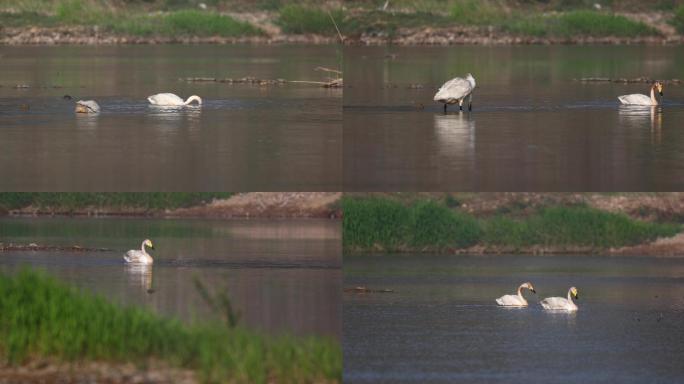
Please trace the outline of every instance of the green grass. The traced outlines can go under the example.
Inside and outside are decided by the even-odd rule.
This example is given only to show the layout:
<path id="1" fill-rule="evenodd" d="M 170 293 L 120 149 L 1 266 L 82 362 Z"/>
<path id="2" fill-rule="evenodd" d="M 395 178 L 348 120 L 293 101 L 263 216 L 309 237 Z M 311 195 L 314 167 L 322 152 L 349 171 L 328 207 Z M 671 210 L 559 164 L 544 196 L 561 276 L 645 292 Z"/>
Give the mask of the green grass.
<path id="1" fill-rule="evenodd" d="M 659 35 L 655 29 L 641 22 L 634 21 L 622 16 L 588 10 L 576 10 L 550 15 L 536 15 L 515 17 L 504 20 L 500 25 L 501 30 L 514 34 L 541 37 L 565 37 L 582 36 L 605 37 L 609 36 L 620 37 L 633 37 Z"/>
<path id="2" fill-rule="evenodd" d="M 480 229 L 476 220 L 470 216 L 451 210 L 436 202 L 428 200 L 420 200 L 407 206 L 397 201 L 381 198 L 358 198 L 346 197 L 341 201 L 344 214 L 343 227 L 343 243 L 345 247 L 394 251 L 405 249 L 427 248 L 434 249 L 466 247 L 475 244 L 480 236 Z"/>
<path id="3" fill-rule="evenodd" d="M 291 4 L 281 7 L 279 11 L 278 22 L 284 32 L 294 34 L 306 34 L 308 33 L 326 35 L 333 35 L 337 33 L 333 23 L 327 11 L 313 6 Z M 345 18 L 344 12 L 338 9 L 330 12 L 336 23 L 341 26 Z"/>
<path id="4" fill-rule="evenodd" d="M 233 328 L 210 323 L 186 325 L 176 320 L 164 318 L 139 308 L 121 308 L 98 296 L 78 291 L 40 272 L 25 270 L 14 276 L 0 275 L 0 354 L 9 364 L 19 364 L 35 356 L 53 357 L 69 361 L 85 359 L 143 364 L 150 359 L 159 359 L 171 365 L 196 370 L 205 382 L 279 382 L 288 383 L 311 382 L 337 382 L 341 380 L 342 359 L 339 344 L 330 340 L 317 338 L 274 337 L 258 334 L 238 326 Z"/>
<path id="5" fill-rule="evenodd" d="M 173 192 L 106 193 L 58 193 L 38 192 L 34 193 L 22 192 L 0 192 L 0 210 L 20 209 L 31 205 L 48 210 L 76 210 L 91 207 L 124 208 L 140 208 L 158 210 L 192 206 L 208 202 L 216 198 L 229 198 L 233 193 L 221 192 L 201 192 L 195 193 Z"/>
<path id="6" fill-rule="evenodd" d="M 676 28 L 679 33 L 684 34 L 684 5 L 680 5 L 680 6 L 676 8 L 674 12 L 674 16 L 671 22 L 674 27 Z"/>
<path id="7" fill-rule="evenodd" d="M 7 26 L 35 25 L 40 26 L 54 26 L 58 25 L 87 26 L 97 25 L 105 31 L 134 36 L 214 36 L 231 37 L 260 35 L 264 32 L 250 23 L 239 21 L 229 16 L 210 11 L 203 11 L 195 9 L 182 9 L 183 4 L 167 4 L 167 6 L 157 6 L 158 11 L 168 8 L 170 11 L 163 12 L 151 12 L 140 4 L 134 4 L 127 7 L 111 7 L 104 3 L 90 0 L 60 0 L 50 4 L 45 4 L 42 8 L 32 2 L 28 5 L 17 5 L 19 12 L 7 13 L 0 11 L 0 21 L 8 20 Z"/>
<path id="8" fill-rule="evenodd" d="M 450 12 L 450 16 L 453 21 L 459 24 L 474 25 L 492 25 L 498 23 L 506 17 L 506 15 L 503 10 L 499 7 L 492 5 L 485 1 L 477 0 L 461 0 L 454 3 L 451 7 Z"/>
<path id="9" fill-rule="evenodd" d="M 408 203 L 377 197 L 364 198 L 356 197 L 344 197 L 342 204 L 344 212 L 343 229 L 343 242 L 345 250 L 371 251 L 375 250 L 391 252 L 409 250 L 443 251 L 455 248 L 463 248 L 477 244 L 486 246 L 522 248 L 536 245 L 566 247 L 582 246 L 598 249 L 639 244 L 661 237 L 675 236 L 681 229 L 680 225 L 639 221 L 622 214 L 608 212 L 581 205 L 544 207 L 525 217 L 517 217 L 513 211 L 510 215 L 500 214 L 479 220 L 461 211 L 449 208 L 446 203 L 432 200 L 419 200 Z"/>

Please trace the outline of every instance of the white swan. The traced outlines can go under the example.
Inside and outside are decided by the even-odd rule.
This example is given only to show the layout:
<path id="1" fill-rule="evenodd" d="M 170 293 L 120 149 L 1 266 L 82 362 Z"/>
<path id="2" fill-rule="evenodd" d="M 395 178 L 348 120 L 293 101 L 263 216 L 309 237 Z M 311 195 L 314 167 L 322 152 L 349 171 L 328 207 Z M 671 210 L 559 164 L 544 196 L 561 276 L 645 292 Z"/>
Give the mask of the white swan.
<path id="1" fill-rule="evenodd" d="M 434 101 L 440 102 L 444 103 L 444 112 L 446 113 L 447 109 L 447 105 L 458 103 L 460 110 L 462 110 L 463 100 L 467 97 L 469 98 L 468 105 L 468 109 L 472 111 L 472 93 L 476 85 L 474 77 L 469 72 L 465 79 L 457 77 L 448 81 L 442 85 L 434 97 Z"/>
<path id="2" fill-rule="evenodd" d="M 662 98 L 663 94 L 663 84 L 660 82 L 656 82 L 651 86 L 650 93 L 650 97 L 646 95 L 642 94 L 634 94 L 619 96 L 618 98 L 621 103 L 627 105 L 641 105 L 650 106 L 659 105 L 659 103 L 655 96 L 656 90 Z"/>
<path id="3" fill-rule="evenodd" d="M 197 101 L 198 105 L 202 105 L 202 99 L 198 96 L 194 95 L 190 96 L 185 102 L 184 100 L 178 96 L 172 93 L 161 93 L 152 95 L 147 98 L 149 102 L 153 105 L 168 106 L 182 106 L 191 104 L 193 101 Z"/>
<path id="4" fill-rule="evenodd" d="M 568 292 L 567 298 L 557 297 L 552 297 L 543 299 L 540 303 L 544 309 L 549 310 L 558 310 L 575 311 L 579 308 L 577 306 L 572 299 L 573 295 L 578 301 L 578 291 L 575 287 L 571 287 Z"/>
<path id="5" fill-rule="evenodd" d="M 76 102 L 75 112 L 78 113 L 99 113 L 100 111 L 100 107 L 96 101 L 92 100 L 80 100 Z"/>
<path id="6" fill-rule="evenodd" d="M 519 307 L 526 306 L 529 304 L 523 296 L 521 292 L 523 288 L 529 289 L 532 293 L 536 293 L 536 292 L 531 282 L 525 282 L 519 286 L 517 291 L 517 295 L 505 295 L 495 300 L 501 306 L 514 306 Z"/>
<path id="7" fill-rule="evenodd" d="M 142 243 L 141 250 L 129 250 L 123 257 L 126 263 L 139 264 L 143 264 L 148 265 L 153 263 L 153 259 L 146 251 L 145 247 L 149 247 L 151 249 L 155 249 L 150 239 L 145 239 Z"/>

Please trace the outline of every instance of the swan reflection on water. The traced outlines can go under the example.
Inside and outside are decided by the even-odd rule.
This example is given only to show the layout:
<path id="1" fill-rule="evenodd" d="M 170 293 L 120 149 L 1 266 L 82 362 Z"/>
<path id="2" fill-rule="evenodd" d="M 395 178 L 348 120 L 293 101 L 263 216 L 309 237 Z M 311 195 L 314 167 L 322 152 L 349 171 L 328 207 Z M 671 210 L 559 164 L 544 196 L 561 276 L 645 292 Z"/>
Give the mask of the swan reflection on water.
<path id="1" fill-rule="evenodd" d="M 662 107 L 658 106 L 648 106 L 620 105 L 618 111 L 620 126 L 631 128 L 644 128 L 648 127 L 651 133 L 652 139 L 652 143 L 660 144 L 662 140 L 661 134 L 662 132 Z"/>
<path id="2" fill-rule="evenodd" d="M 99 113 L 90 113 L 86 114 L 82 113 L 78 113 L 76 116 L 76 125 L 77 129 L 82 130 L 93 130 L 98 128 L 99 117 Z"/>
<path id="3" fill-rule="evenodd" d="M 149 294 L 154 293 L 153 282 L 153 265 L 137 264 L 125 264 L 125 271 L 127 276 L 127 280 L 130 285 L 138 288 L 142 288 L 145 292 Z"/>
<path id="4" fill-rule="evenodd" d="M 459 113 L 457 114 L 434 114 L 434 121 L 435 135 L 438 142 L 438 148 L 440 153 L 449 154 L 453 154 L 458 152 L 462 153 L 469 153 L 473 151 L 475 146 L 475 121 L 471 119 L 470 114 Z"/>

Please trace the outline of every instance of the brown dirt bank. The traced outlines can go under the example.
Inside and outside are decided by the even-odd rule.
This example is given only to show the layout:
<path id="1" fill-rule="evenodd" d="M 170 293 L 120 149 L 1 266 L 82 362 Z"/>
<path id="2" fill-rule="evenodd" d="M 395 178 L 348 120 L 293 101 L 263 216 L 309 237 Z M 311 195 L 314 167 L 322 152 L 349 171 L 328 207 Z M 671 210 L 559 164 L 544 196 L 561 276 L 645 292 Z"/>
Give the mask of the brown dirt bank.
<path id="1" fill-rule="evenodd" d="M 607 211 L 626 214 L 632 218 L 651 221 L 684 222 L 684 192 L 641 192 L 619 193 L 596 193 L 586 192 L 582 193 L 560 192 L 555 193 L 519 192 L 446 193 L 432 192 L 401 193 L 346 193 L 351 196 L 377 196 L 390 198 L 408 203 L 416 199 L 444 199 L 448 197 L 459 209 L 478 217 L 486 217 L 502 213 L 519 217 L 523 217 L 533 214 L 538 209 L 545 206 L 585 204 L 595 208 Z"/>
<path id="2" fill-rule="evenodd" d="M 265 45 L 274 44 L 332 44 L 339 40 L 333 36 L 324 36 L 311 34 L 303 35 L 294 35 L 278 34 L 266 36 L 224 37 L 217 36 L 199 37 L 186 36 L 170 37 L 157 37 L 125 36 L 103 32 L 96 27 L 84 26 L 64 26 L 60 27 L 14 27 L 0 28 L 0 45 L 59 45 L 63 44 L 84 45 L 150 44 L 261 44 Z"/>
<path id="3" fill-rule="evenodd" d="M 666 36 L 631 37 L 604 37 L 576 36 L 565 38 L 524 36 L 520 36 L 491 32 L 486 32 L 476 27 L 459 26 L 442 28 L 432 27 L 410 28 L 401 28 L 392 36 L 385 36 L 363 35 L 344 39 L 346 45 L 363 45 L 372 46 L 392 44 L 401 46 L 434 45 L 442 46 L 457 45 L 555 45 L 560 44 L 564 45 L 573 44 L 579 45 L 586 44 L 609 45 L 641 44 L 648 45 L 671 45 L 684 43 L 684 37 L 678 35 Z"/>
<path id="4" fill-rule="evenodd" d="M 74 209 L 67 207 L 40 207 L 30 206 L 5 213 L 11 216 L 51 216 L 55 215 L 78 216 L 112 216 L 135 217 L 184 218 L 327 218 L 341 218 L 341 210 L 337 203 L 341 197 L 341 192 L 251 192 L 237 194 L 225 199 L 217 199 L 207 204 L 192 207 L 166 210 L 151 210 L 143 208 L 129 207 L 87 207 Z"/>
<path id="5" fill-rule="evenodd" d="M 157 364 L 152 364 L 146 369 L 142 369 L 132 364 L 93 362 L 64 363 L 42 359 L 38 359 L 21 366 L 0 366 L 0 384 L 10 383 L 45 384 L 97 383 L 104 384 L 138 384 L 142 383 L 151 384 L 192 384 L 200 382 L 192 371 L 178 369 L 161 366 Z"/>

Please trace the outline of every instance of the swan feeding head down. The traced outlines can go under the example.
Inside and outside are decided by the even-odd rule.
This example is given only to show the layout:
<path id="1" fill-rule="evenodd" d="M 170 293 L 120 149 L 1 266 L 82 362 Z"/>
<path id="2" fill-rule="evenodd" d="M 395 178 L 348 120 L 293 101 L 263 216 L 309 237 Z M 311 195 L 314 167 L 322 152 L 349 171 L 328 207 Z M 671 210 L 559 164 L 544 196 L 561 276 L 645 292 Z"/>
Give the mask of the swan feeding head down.
<path id="1" fill-rule="evenodd" d="M 96 101 L 92 100 L 80 100 L 76 102 L 75 111 L 77 113 L 99 113 L 100 111 L 100 107 Z"/>
<path id="2" fill-rule="evenodd" d="M 657 81 L 650 87 L 650 96 L 642 94 L 634 94 L 619 96 L 618 98 L 621 103 L 625 105 L 639 105 L 650 106 L 659 105 L 659 101 L 656 97 L 656 91 L 662 99 L 663 95 L 663 83 Z"/>
<path id="3" fill-rule="evenodd" d="M 576 287 L 571 287 L 568 292 L 567 298 L 557 297 L 552 297 L 544 299 L 540 303 L 544 309 L 549 310 L 555 310 L 576 311 L 578 308 L 576 304 L 572 300 L 573 296 L 576 300 L 579 300 L 578 291 Z"/>
<path id="4" fill-rule="evenodd" d="M 152 257 L 147 253 L 146 248 L 154 249 L 152 241 L 146 238 L 142 243 L 141 250 L 129 250 L 123 257 L 126 263 L 137 264 L 144 264 L 146 265 L 154 263 Z"/>
<path id="5" fill-rule="evenodd" d="M 166 106 L 181 106 L 190 105 L 194 101 L 196 101 L 198 105 L 202 105 L 202 100 L 199 96 L 195 95 L 190 96 L 187 100 L 183 101 L 183 99 L 176 95 L 172 93 L 160 93 L 147 97 L 148 101 L 153 105 Z"/>
<path id="6" fill-rule="evenodd" d="M 459 103 L 459 109 L 462 110 L 463 101 L 468 96 L 468 107 L 469 111 L 472 110 L 472 93 L 476 85 L 475 79 L 469 72 L 465 78 L 456 77 L 456 78 L 450 80 L 443 84 L 435 95 L 433 99 L 438 102 L 444 103 L 444 112 L 446 113 L 447 109 L 447 105 Z"/>
<path id="7" fill-rule="evenodd" d="M 519 307 L 526 306 L 529 304 L 526 300 L 522 295 L 522 289 L 529 289 L 531 292 L 536 294 L 534 287 L 531 282 L 525 282 L 519 286 L 517 291 L 517 295 L 505 295 L 501 297 L 496 299 L 497 304 L 501 306 L 510 306 Z"/>

